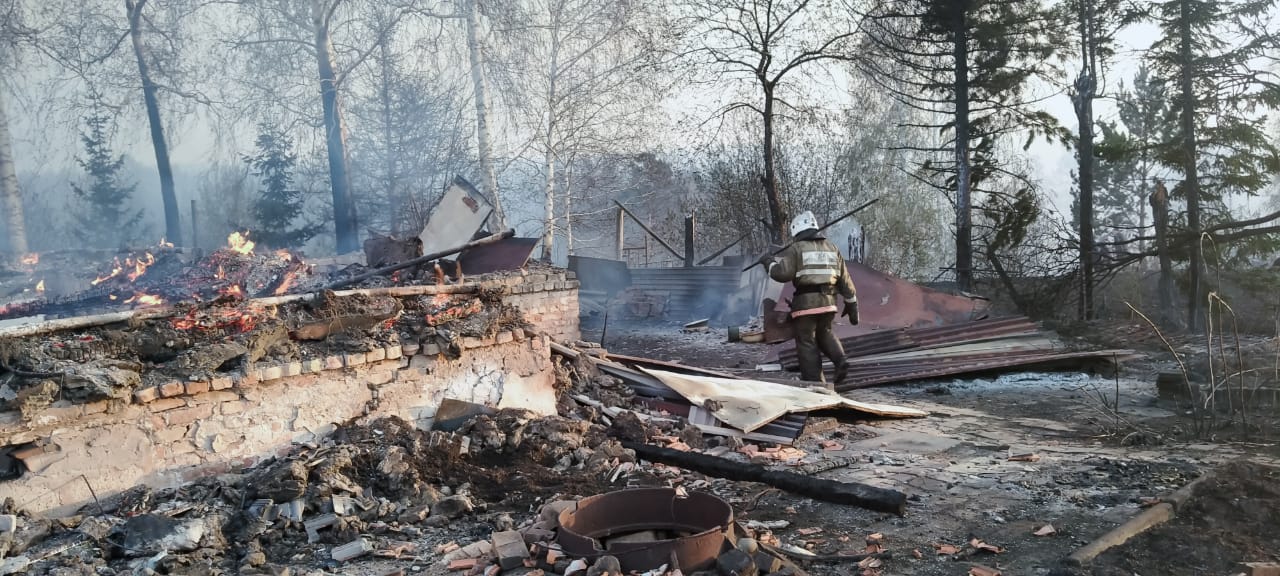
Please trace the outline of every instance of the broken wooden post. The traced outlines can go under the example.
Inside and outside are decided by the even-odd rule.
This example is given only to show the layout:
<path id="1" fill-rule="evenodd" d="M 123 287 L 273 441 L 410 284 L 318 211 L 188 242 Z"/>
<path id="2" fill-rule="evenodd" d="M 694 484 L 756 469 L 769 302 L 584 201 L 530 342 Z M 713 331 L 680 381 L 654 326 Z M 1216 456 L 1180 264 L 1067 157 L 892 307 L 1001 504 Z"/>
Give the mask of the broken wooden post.
<path id="1" fill-rule="evenodd" d="M 198 230 L 198 224 L 197 201 L 193 198 L 190 202 L 190 215 L 193 235 L 191 245 L 194 250 L 200 248 Z"/>
<path id="2" fill-rule="evenodd" d="M 625 214 L 620 206 L 616 216 L 616 260 L 620 261 L 624 261 L 625 256 L 624 252 L 625 242 Z"/>
<path id="3" fill-rule="evenodd" d="M 695 218 L 695 214 L 691 214 L 684 219 L 684 239 L 685 243 L 684 262 L 684 267 L 694 267 Z"/>
<path id="4" fill-rule="evenodd" d="M 738 481 L 759 482 L 799 495 L 822 501 L 857 506 L 875 511 L 904 515 L 906 507 L 906 495 L 901 492 L 858 483 L 850 483 L 814 478 L 789 472 L 772 471 L 758 465 L 742 463 L 694 452 L 686 452 L 634 442 L 622 442 L 624 448 L 634 450 L 638 457 L 652 461 L 672 465 L 711 476 Z"/>

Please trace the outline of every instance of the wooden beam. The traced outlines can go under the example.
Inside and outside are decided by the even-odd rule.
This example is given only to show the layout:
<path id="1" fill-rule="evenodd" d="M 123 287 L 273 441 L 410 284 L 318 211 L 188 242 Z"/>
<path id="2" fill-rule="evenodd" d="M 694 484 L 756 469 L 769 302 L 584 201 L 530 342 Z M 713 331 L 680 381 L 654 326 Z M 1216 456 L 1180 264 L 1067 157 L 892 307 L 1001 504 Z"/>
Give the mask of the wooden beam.
<path id="1" fill-rule="evenodd" d="M 640 219 L 618 201 L 614 200 L 614 203 L 628 216 L 634 221 L 650 236 L 676 257 L 682 259 L 685 255 L 675 249 L 653 231 Z"/>

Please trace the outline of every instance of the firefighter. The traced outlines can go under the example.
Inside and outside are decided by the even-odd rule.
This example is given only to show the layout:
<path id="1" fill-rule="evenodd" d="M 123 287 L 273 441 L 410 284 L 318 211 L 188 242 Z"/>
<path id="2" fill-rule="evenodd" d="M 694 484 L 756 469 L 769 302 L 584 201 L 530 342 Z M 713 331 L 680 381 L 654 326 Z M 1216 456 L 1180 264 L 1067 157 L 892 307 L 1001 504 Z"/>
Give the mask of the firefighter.
<path id="1" fill-rule="evenodd" d="M 793 282 L 795 290 L 791 304 L 791 322 L 794 329 L 797 352 L 802 380 L 825 383 L 828 389 L 834 389 L 833 384 L 826 384 L 822 369 L 821 355 L 825 355 L 835 366 L 834 385 L 842 384 L 847 372 L 847 361 L 840 341 L 833 332 L 833 323 L 838 310 L 836 296 L 840 295 L 845 303 L 843 313 L 852 325 L 857 325 L 859 321 L 856 292 L 838 248 L 819 233 L 816 219 L 812 212 L 806 211 L 795 217 L 790 226 L 790 232 L 795 241 L 776 256 L 769 254 L 761 257 L 760 262 L 768 271 L 770 277 L 779 282 Z"/>

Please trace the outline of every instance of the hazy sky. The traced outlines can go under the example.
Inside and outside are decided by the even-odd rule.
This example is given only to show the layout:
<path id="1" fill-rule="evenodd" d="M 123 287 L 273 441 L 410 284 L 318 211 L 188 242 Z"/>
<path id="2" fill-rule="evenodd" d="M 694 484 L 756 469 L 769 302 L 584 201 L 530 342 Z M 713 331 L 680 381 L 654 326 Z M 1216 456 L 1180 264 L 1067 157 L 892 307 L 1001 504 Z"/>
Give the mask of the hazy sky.
<path id="1" fill-rule="evenodd" d="M 11 110 L 19 171 L 25 173 L 61 166 L 72 168 L 74 155 L 79 152 L 79 143 L 71 123 L 50 126 L 40 123 L 41 118 L 24 114 L 19 110 Z M 213 158 L 245 150 L 250 143 L 248 135 L 224 139 L 221 150 L 216 144 L 212 129 L 206 121 L 189 120 L 170 126 L 172 159 L 176 169 L 197 172 L 210 164 Z M 1070 208 L 1071 171 L 1075 165 L 1072 149 L 1037 141 L 1029 151 L 1033 158 L 1035 174 L 1045 192 L 1047 208 L 1060 212 Z M 1156 26 L 1143 24 L 1126 29 L 1120 36 L 1120 46 L 1106 88 L 1112 91 L 1118 87 L 1117 79 L 1124 79 L 1127 84 L 1138 67 L 1141 52 L 1153 43 L 1158 36 Z M 158 195 L 154 170 L 154 157 L 143 120 L 129 120 L 121 123 L 116 143 L 119 149 L 153 172 L 138 175 L 142 190 Z M 694 93 L 684 93 L 676 96 L 663 107 L 668 113 L 668 135 L 675 138 L 688 129 L 690 119 L 706 115 L 704 108 L 713 108 Z M 1069 97 L 1061 92 L 1040 104 L 1074 132 L 1076 121 Z M 825 88 L 830 97 L 825 105 L 834 108 L 856 106 L 839 87 L 840 81 L 834 80 L 832 85 Z M 1113 119 L 1115 108 L 1109 101 L 1101 100 L 1094 107 L 1099 119 Z M 1041 85 L 1041 92 L 1047 95 L 1059 89 Z M 661 137 L 660 141 L 679 147 L 680 142 Z M 314 106 L 319 107 L 318 96 Z"/>

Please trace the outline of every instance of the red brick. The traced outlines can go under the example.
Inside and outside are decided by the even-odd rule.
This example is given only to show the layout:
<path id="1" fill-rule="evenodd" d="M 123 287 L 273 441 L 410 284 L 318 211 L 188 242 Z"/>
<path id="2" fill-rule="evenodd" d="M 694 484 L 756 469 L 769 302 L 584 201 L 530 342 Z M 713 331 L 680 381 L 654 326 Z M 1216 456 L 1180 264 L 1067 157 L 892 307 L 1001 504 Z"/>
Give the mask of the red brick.
<path id="1" fill-rule="evenodd" d="M 211 380 L 210 383 L 210 388 L 213 390 L 223 390 L 231 388 L 233 385 L 233 380 L 229 377 L 219 377 Z"/>
<path id="2" fill-rule="evenodd" d="M 231 401 L 220 404 L 220 412 L 224 415 L 231 415 L 241 413 L 248 407 L 248 401 Z"/>
<path id="3" fill-rule="evenodd" d="M 496 340 L 497 344 L 504 344 L 512 342 L 514 339 L 512 332 L 508 331 L 502 331 L 497 334 Z"/>
<path id="4" fill-rule="evenodd" d="M 146 404 L 157 400 L 161 394 L 159 388 L 154 386 L 135 390 L 133 397 L 133 403 Z"/>
<path id="5" fill-rule="evenodd" d="M 401 358 L 403 354 L 403 350 L 402 346 L 398 345 L 394 345 L 386 348 L 386 359 L 391 360 L 395 360 Z"/>
<path id="6" fill-rule="evenodd" d="M 301 375 L 303 371 L 301 362 L 293 361 L 295 362 L 290 362 L 283 365 L 283 376 L 288 377 Z"/>
<path id="7" fill-rule="evenodd" d="M 210 391 L 211 387 L 211 383 L 207 381 L 198 381 L 194 382 L 186 382 L 186 393 L 189 395 L 201 394 Z"/>
<path id="8" fill-rule="evenodd" d="M 170 426 L 183 426 L 204 419 L 210 418 L 213 413 L 213 404 L 207 404 L 198 406 L 176 410 L 168 414 L 168 422 Z"/>
<path id="9" fill-rule="evenodd" d="M 335 355 L 333 356 L 329 356 L 324 359 L 324 370 L 336 370 L 344 368 L 344 361 L 343 356 Z"/>
<path id="10" fill-rule="evenodd" d="M 301 361 L 302 373 L 314 373 L 322 371 L 325 367 L 325 363 L 323 359 L 309 359 Z"/>
<path id="11" fill-rule="evenodd" d="M 364 378 L 366 384 L 377 386 L 386 384 L 394 380 L 395 376 L 395 372 L 390 370 L 376 370 L 366 374 Z"/>
<path id="12" fill-rule="evenodd" d="M 343 361 L 346 367 L 352 367 L 362 365 L 367 362 L 367 356 L 363 353 L 352 353 L 344 355 Z"/>
<path id="13" fill-rule="evenodd" d="M 366 362 L 372 363 L 381 361 L 386 358 L 386 350 L 383 348 L 374 348 L 374 349 L 366 353 Z"/>
<path id="14" fill-rule="evenodd" d="M 178 396 L 185 393 L 185 383 L 175 380 L 162 384 L 160 387 L 161 396 L 168 397 Z"/>

